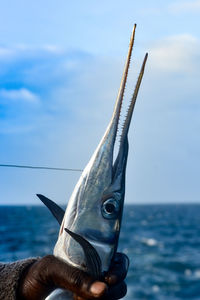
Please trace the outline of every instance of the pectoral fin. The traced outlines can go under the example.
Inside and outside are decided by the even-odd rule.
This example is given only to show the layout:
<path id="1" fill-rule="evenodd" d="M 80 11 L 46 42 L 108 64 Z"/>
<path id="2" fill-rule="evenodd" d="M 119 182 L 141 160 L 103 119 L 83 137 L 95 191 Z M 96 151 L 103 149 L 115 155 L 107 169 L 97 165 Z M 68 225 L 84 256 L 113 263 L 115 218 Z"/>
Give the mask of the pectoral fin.
<path id="1" fill-rule="evenodd" d="M 79 243 L 82 248 L 84 252 L 86 264 L 87 271 L 89 275 L 90 275 L 95 279 L 100 280 L 101 276 L 102 268 L 101 264 L 101 260 L 96 250 L 86 239 L 79 235 L 65 228 L 65 230 L 75 241 Z"/>
<path id="2" fill-rule="evenodd" d="M 47 207 L 51 212 L 56 219 L 61 226 L 61 224 L 65 213 L 63 209 L 60 207 L 54 202 L 46 197 L 40 194 L 37 194 L 37 195 L 39 198 Z"/>

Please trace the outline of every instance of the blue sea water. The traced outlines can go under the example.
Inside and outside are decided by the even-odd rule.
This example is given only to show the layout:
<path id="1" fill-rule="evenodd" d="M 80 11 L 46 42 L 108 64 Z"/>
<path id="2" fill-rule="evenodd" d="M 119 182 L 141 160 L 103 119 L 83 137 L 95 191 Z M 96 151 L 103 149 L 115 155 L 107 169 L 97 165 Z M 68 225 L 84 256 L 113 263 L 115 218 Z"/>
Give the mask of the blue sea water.
<path id="1" fill-rule="evenodd" d="M 125 300 L 161 300 L 196 299 L 200 300 L 200 205 L 127 205 L 124 210 L 124 214 L 119 246 L 119 250 L 125 253 L 129 256 L 131 264 L 127 278 L 128 291 Z M 57 239 L 59 227 L 57 223 L 45 207 L 18 206 L 18 207 L 0 206 L 0 261 L 6 262 L 36 256 L 41 256 L 52 253 L 54 245 Z"/>

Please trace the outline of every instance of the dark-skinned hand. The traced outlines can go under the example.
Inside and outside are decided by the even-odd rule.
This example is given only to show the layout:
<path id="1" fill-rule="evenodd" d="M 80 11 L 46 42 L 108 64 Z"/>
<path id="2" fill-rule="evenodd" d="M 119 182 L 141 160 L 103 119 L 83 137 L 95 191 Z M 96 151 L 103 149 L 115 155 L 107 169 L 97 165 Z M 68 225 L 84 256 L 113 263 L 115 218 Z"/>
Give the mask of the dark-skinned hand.
<path id="1" fill-rule="evenodd" d="M 69 265 L 68 264 L 52 255 L 45 256 L 34 263 L 27 269 L 25 271 L 19 284 L 18 295 L 18 299 L 29 300 L 44 300 L 54 289 L 59 288 L 65 289 L 72 292 L 75 300 L 95 299 L 110 300 L 114 300 L 119 299 L 125 296 L 127 289 L 124 280 L 128 271 L 129 261 L 127 256 L 121 253 L 117 253 L 113 262 L 103 281 L 97 281 L 92 278 L 86 273 L 76 268 Z"/>

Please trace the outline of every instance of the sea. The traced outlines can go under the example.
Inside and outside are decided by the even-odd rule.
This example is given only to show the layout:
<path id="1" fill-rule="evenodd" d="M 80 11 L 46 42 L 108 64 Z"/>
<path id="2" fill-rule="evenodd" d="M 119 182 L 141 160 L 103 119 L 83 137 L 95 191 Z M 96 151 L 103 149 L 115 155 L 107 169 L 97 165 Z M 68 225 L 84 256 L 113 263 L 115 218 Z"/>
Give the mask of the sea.
<path id="1" fill-rule="evenodd" d="M 126 205 L 124 209 L 124 214 L 118 250 L 127 254 L 130 260 L 130 267 L 126 280 L 128 289 L 127 294 L 123 299 L 130 300 L 163 300 L 196 299 L 200 300 L 200 205 L 190 204 L 175 204 L 171 205 Z M 51 254 L 58 235 L 59 226 L 45 206 L 0 206 L 0 261 L 5 262 L 10 262 L 30 257 L 43 256 L 47 254 Z"/>

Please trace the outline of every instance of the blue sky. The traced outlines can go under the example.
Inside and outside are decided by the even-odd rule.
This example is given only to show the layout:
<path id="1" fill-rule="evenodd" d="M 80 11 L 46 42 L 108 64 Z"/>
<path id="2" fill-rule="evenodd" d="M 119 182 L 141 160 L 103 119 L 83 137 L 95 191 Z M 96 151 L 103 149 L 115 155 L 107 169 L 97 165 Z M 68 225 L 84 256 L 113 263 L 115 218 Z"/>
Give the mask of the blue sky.
<path id="1" fill-rule="evenodd" d="M 135 45 L 126 93 L 126 102 L 130 99 L 145 51 L 149 53 L 147 66 L 137 102 L 129 135 L 130 147 L 127 174 L 126 203 L 155 203 L 200 202 L 200 187 L 199 183 L 200 173 L 200 141 L 199 137 L 200 123 L 200 83 L 200 31 L 199 27 L 200 9 L 200 1 L 86 1 L 22 1 L 0 1 L 0 130 L 0 163 L 42 165 L 75 168 L 84 168 L 97 145 L 110 119 L 120 82 L 133 24 L 137 22 L 137 28 Z M 40 204 L 35 193 L 41 193 L 62 204 L 66 203 L 80 175 L 79 173 L 71 173 L 0 168 L 0 187 L 1 193 L 0 204 Z"/>

